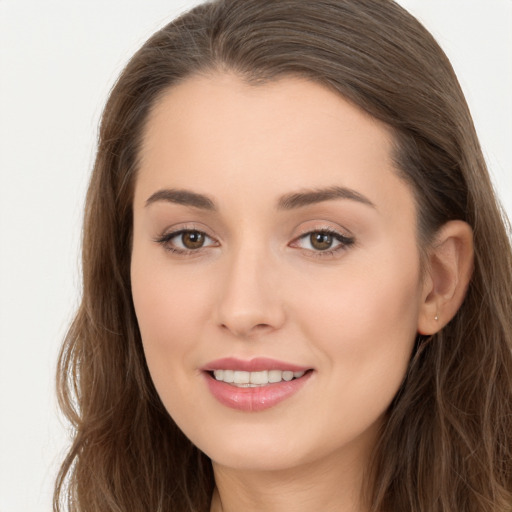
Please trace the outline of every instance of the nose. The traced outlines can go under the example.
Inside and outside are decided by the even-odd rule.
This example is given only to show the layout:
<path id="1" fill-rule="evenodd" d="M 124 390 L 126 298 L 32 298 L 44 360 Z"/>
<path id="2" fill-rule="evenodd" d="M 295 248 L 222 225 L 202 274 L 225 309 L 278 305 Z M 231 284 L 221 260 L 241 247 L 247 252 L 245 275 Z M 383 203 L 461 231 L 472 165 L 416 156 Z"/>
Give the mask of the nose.
<path id="1" fill-rule="evenodd" d="M 280 290 L 279 271 L 269 255 L 263 252 L 247 250 L 240 250 L 226 262 L 226 270 L 222 277 L 221 291 L 217 305 L 217 322 L 220 327 L 239 338 L 249 338 L 275 331 L 281 328 L 285 321 L 285 312 Z"/>

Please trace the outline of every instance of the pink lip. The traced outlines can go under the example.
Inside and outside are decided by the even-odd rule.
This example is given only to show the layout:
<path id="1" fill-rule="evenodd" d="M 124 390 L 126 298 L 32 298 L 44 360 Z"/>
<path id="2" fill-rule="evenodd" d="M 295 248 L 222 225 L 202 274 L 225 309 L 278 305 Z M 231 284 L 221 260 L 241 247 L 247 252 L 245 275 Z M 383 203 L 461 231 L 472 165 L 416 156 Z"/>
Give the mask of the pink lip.
<path id="1" fill-rule="evenodd" d="M 256 412 L 268 409 L 293 396 L 306 384 L 313 372 L 308 368 L 266 358 L 258 358 L 248 361 L 239 360 L 234 358 L 224 358 L 209 363 L 202 368 L 205 379 L 210 392 L 220 403 L 230 408 L 246 412 Z M 209 373 L 216 369 L 226 369 L 246 371 L 259 371 L 277 369 L 285 371 L 305 371 L 305 375 L 297 379 L 255 387 L 242 388 L 217 380 Z"/>
<path id="2" fill-rule="evenodd" d="M 299 372 L 300 371 L 306 371 L 311 368 L 292 364 L 285 362 L 267 358 L 260 357 L 249 360 L 243 360 L 235 358 L 224 358 L 212 361 L 201 368 L 204 371 L 213 371 L 219 369 L 238 370 L 252 372 L 268 370 L 278 370 Z"/>

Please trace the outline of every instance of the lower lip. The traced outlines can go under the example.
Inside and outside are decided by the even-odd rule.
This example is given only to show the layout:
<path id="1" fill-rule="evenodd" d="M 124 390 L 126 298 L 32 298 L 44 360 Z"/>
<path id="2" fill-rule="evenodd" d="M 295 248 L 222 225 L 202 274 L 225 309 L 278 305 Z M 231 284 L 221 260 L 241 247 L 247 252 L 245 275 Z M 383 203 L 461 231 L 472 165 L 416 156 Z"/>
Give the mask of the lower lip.
<path id="1" fill-rule="evenodd" d="M 291 397 L 299 391 L 310 378 L 312 372 L 308 371 L 305 375 L 297 379 L 255 387 L 239 387 L 214 379 L 209 373 L 205 373 L 207 384 L 212 395 L 222 404 L 230 408 L 246 412 L 256 412 L 268 409 Z"/>

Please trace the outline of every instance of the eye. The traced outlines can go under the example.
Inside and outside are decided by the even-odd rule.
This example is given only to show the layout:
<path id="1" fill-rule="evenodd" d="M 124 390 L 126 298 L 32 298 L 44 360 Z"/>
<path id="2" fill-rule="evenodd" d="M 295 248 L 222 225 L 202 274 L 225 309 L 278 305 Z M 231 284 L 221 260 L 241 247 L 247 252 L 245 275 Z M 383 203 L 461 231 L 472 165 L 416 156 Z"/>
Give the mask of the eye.
<path id="1" fill-rule="evenodd" d="M 331 233 L 323 232 L 316 232 L 309 234 L 308 242 L 314 249 L 322 251 L 326 250 L 331 249 L 333 245 L 336 241 L 334 237 Z"/>
<path id="2" fill-rule="evenodd" d="M 205 244 L 207 237 L 204 233 L 197 231 L 187 231 L 183 232 L 179 235 L 174 236 L 173 239 L 176 239 L 175 243 L 177 243 L 186 249 L 192 250 L 201 248 Z"/>
<path id="3" fill-rule="evenodd" d="M 205 233 L 201 231 L 192 229 L 183 229 L 165 234 L 154 241 L 164 246 L 167 251 L 184 254 L 198 251 L 203 248 L 216 245 L 215 241 Z"/>
<path id="4" fill-rule="evenodd" d="M 325 253 L 330 254 L 346 248 L 354 243 L 354 239 L 343 235 L 334 231 L 323 229 L 325 230 L 317 230 L 306 233 L 297 239 L 291 244 L 293 247 L 297 247 L 319 253 Z"/>

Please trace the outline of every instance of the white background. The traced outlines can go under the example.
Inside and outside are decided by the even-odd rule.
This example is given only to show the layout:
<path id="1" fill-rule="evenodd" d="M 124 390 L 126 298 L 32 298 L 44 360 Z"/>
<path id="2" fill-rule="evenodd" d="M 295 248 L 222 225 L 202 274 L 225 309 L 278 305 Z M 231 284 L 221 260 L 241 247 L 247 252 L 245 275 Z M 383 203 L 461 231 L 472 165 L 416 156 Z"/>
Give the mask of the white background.
<path id="1" fill-rule="evenodd" d="M 41 512 L 50 510 L 53 480 L 67 440 L 67 429 L 58 414 L 53 391 L 55 366 L 58 348 L 79 298 L 79 244 L 83 199 L 93 159 L 97 124 L 107 94 L 117 75 L 129 57 L 148 36 L 180 12 L 199 2 L 183 0 L 0 0 L 0 512 Z M 511 217 L 512 210 L 512 0 L 401 0 L 434 34 L 450 57 L 466 93 L 496 187 Z"/>

